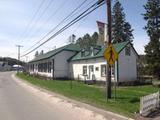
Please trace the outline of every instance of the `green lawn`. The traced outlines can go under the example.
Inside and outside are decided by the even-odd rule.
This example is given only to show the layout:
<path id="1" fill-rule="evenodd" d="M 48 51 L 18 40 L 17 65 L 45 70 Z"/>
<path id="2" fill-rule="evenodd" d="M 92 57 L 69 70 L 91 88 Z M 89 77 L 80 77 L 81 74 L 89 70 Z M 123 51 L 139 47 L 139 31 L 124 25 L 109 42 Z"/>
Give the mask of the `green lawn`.
<path id="1" fill-rule="evenodd" d="M 97 87 L 94 85 L 86 85 L 82 83 L 73 81 L 73 87 L 71 90 L 70 83 L 72 82 L 68 81 L 48 80 L 44 80 L 29 76 L 26 75 L 22 73 L 21 73 L 17 75 L 17 76 L 33 84 L 44 88 L 48 90 L 53 91 L 68 97 L 71 98 L 90 104 L 101 108 L 127 116 L 132 117 L 134 117 L 134 113 L 139 111 L 139 99 L 140 97 L 151 93 L 156 92 L 160 89 L 155 87 L 149 86 L 143 86 L 125 87 L 121 87 L 117 88 L 117 98 L 116 100 L 112 99 L 108 101 L 106 100 L 105 95 L 105 89 L 103 88 Z"/>

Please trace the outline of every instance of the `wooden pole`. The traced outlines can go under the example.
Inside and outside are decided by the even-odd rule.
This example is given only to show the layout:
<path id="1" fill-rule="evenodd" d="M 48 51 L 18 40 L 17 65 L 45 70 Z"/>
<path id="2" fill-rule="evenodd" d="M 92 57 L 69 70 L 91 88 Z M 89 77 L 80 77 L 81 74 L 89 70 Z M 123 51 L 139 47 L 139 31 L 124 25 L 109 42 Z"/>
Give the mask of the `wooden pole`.
<path id="1" fill-rule="evenodd" d="M 111 19 L 112 19 L 111 14 L 111 0 L 106 0 L 107 6 L 107 11 L 108 21 L 107 19 L 108 23 L 108 43 L 106 43 L 108 47 L 111 43 L 112 36 L 111 33 L 112 32 L 111 29 L 112 24 Z M 107 99 L 110 98 L 111 98 L 111 67 L 108 63 L 107 65 L 107 70 L 106 74 L 107 72 L 106 79 L 106 83 L 107 85 L 106 84 L 107 90 Z"/>

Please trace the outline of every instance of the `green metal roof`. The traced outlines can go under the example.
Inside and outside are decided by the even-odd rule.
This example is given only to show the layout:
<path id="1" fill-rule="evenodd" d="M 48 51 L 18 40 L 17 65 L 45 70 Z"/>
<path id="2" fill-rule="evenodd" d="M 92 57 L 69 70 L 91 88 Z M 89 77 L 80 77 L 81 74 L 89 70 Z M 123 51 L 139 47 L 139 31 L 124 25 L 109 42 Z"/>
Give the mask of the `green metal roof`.
<path id="1" fill-rule="evenodd" d="M 69 51 L 76 51 L 76 52 L 80 51 L 80 49 L 79 45 L 74 44 L 71 44 L 64 46 L 56 49 L 43 54 L 44 55 L 40 55 L 35 58 L 29 62 L 34 62 L 45 59 L 52 57 L 55 57 L 53 56 L 60 52 L 64 50 Z"/>
<path id="2" fill-rule="evenodd" d="M 78 60 L 82 60 L 86 59 L 84 60 L 89 59 L 103 57 L 104 52 L 106 48 L 104 47 L 100 49 L 100 50 L 97 54 L 93 55 L 90 54 L 90 55 L 82 57 L 81 52 L 83 51 L 81 51 L 75 55 L 75 56 L 70 59 L 72 61 Z M 127 42 L 123 42 L 115 44 L 113 44 L 113 46 L 117 52 L 118 53 L 120 53 L 126 45 L 130 43 L 128 40 Z"/>

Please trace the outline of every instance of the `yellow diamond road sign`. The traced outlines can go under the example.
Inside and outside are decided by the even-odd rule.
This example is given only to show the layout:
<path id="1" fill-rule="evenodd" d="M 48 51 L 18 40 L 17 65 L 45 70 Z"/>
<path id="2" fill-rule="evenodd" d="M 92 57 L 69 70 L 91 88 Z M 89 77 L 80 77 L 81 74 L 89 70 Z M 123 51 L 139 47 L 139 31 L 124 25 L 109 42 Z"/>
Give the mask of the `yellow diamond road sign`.
<path id="1" fill-rule="evenodd" d="M 111 43 L 106 49 L 104 52 L 104 58 L 108 61 L 106 62 L 110 65 L 113 65 L 118 58 L 118 54 L 112 45 Z"/>

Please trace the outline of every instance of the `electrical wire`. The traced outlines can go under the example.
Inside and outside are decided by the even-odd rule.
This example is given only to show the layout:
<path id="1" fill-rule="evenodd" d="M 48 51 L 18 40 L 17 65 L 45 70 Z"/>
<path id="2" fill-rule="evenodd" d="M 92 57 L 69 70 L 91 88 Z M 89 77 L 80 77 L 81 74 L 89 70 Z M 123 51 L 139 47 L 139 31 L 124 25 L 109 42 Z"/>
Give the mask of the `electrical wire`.
<path id="1" fill-rule="evenodd" d="M 52 4 L 54 0 L 50 0 L 46 6 L 43 10 L 39 17 L 37 18 L 30 28 L 31 30 L 35 27 L 37 27 L 37 24 L 42 17 L 46 12 L 47 10 Z M 26 38 L 29 38 L 30 34 L 28 32 L 28 37 L 26 34 Z"/>
<path id="2" fill-rule="evenodd" d="M 94 4 L 86 10 L 79 15 L 74 19 L 62 28 L 50 37 L 45 41 L 33 49 L 27 53 L 21 56 L 22 57 L 27 55 L 34 51 L 40 47 L 44 44 L 52 39 L 64 31 L 70 27 L 83 18 L 88 15 L 95 10 L 101 6 L 105 4 L 104 0 L 101 1 L 100 3 L 99 1 Z M 97 5 L 99 6 L 96 6 Z"/>
<path id="3" fill-rule="evenodd" d="M 48 21 L 43 23 L 43 25 L 42 23 L 39 29 L 32 34 L 31 33 L 30 38 L 34 36 L 32 35 L 34 35 L 40 32 L 41 29 L 42 31 L 42 27 L 47 25 L 46 24 L 47 23 L 52 19 L 50 18 L 52 18 L 57 14 L 60 9 L 61 8 L 65 5 L 66 1 L 65 4 L 63 1 L 58 8 L 51 14 L 52 15 L 48 17 L 46 21 Z M 52 25 L 51 27 L 48 29 L 51 29 Z M 49 26 L 47 26 L 47 27 L 48 27 Z M 37 42 L 36 43 L 37 45 Z M 38 41 L 38 43 L 39 43 L 39 42 Z"/>
<path id="4" fill-rule="evenodd" d="M 61 33 L 68 28 L 83 18 L 92 12 L 96 9 L 105 4 L 104 0 L 102 0 L 102 2 L 97 5 L 99 6 L 97 6 L 88 12 L 87 12 L 90 8 L 94 7 L 97 3 L 97 2 L 94 4 L 89 8 L 82 13 L 69 23 L 65 26 L 62 28 L 57 32 L 45 41 L 33 49 L 29 52 L 21 56 L 22 57 L 27 55 L 34 51 L 40 47 L 44 44 L 49 41 L 53 38 L 57 36 L 57 35 Z"/>
<path id="5" fill-rule="evenodd" d="M 45 35 L 45 36 L 35 43 L 35 44 L 25 51 L 25 52 L 29 50 L 39 43 L 44 39 L 55 30 L 63 23 L 77 10 L 84 4 L 88 1 L 86 0 L 85 0 L 78 6 L 68 15 L 61 21 L 57 24 L 59 25 L 57 25 L 46 34 Z"/>
<path id="6" fill-rule="evenodd" d="M 38 7 L 38 8 L 33 16 L 26 26 L 26 27 L 23 33 L 21 34 L 19 39 L 21 39 L 28 30 L 32 23 L 35 18 L 43 5 L 45 1 L 46 0 L 42 0 L 39 6 Z"/>

